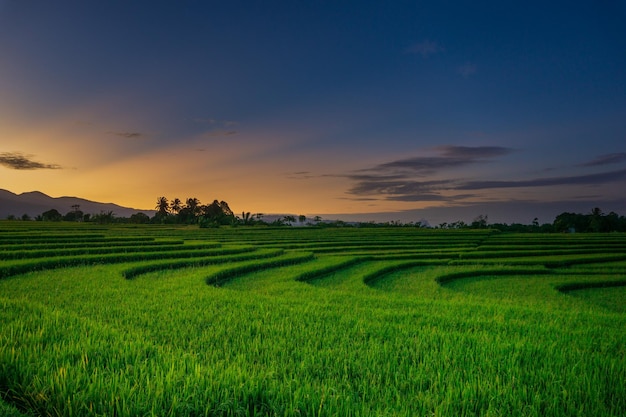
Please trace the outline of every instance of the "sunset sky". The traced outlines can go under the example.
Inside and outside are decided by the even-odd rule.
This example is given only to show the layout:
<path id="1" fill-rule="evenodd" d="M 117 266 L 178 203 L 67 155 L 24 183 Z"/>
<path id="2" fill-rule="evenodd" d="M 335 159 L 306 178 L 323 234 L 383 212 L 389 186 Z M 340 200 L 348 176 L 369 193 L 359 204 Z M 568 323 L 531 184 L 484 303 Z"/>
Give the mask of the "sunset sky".
<path id="1" fill-rule="evenodd" d="M 154 209 L 158 197 L 227 201 L 235 212 L 286 213 L 383 220 L 451 220 L 436 212 L 458 217 L 487 214 L 492 221 L 551 222 L 555 213 L 598 208 L 626 215 L 626 1 L 579 1 L 469 2 L 447 1 L 96 1 L 0 0 L 0 188 L 17 193 L 38 190 L 54 197 L 74 196 L 141 209 Z"/>

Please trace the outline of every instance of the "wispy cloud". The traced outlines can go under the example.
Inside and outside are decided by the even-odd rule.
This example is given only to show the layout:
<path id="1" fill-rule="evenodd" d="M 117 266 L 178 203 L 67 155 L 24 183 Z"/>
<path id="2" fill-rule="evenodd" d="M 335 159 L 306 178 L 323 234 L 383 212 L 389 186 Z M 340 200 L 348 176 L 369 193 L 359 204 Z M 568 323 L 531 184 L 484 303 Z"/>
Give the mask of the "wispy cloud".
<path id="1" fill-rule="evenodd" d="M 512 153 L 514 149 L 496 146 L 481 146 L 475 147 L 446 145 L 434 148 L 435 155 L 421 156 L 391 161 L 344 175 L 355 183 L 347 192 L 354 196 L 377 195 L 387 200 L 400 201 L 444 201 L 452 199 L 445 192 L 456 188 L 458 180 L 453 179 L 429 180 L 425 181 L 418 178 L 434 174 L 446 169 L 478 164 L 488 163 L 492 159 Z M 474 195 L 464 194 L 457 194 L 453 198 L 457 200 L 472 197 Z"/>
<path id="2" fill-rule="evenodd" d="M 61 169 L 62 167 L 56 164 L 50 164 L 38 162 L 32 159 L 32 155 L 25 155 L 21 153 L 17 152 L 5 152 L 0 154 L 0 165 L 4 166 L 11 169 L 20 170 L 54 169 Z"/>
<path id="3" fill-rule="evenodd" d="M 492 146 L 466 147 L 460 146 L 442 146 L 434 149 L 437 154 L 428 156 L 421 156 L 391 161 L 343 175 L 354 183 L 346 192 L 355 198 L 372 197 L 392 201 L 431 201 L 458 202 L 484 198 L 490 190 L 528 188 L 597 185 L 611 184 L 626 181 L 626 168 L 594 174 L 514 179 L 514 180 L 485 179 L 469 181 L 456 176 L 445 178 L 445 172 L 450 169 L 488 163 L 494 159 L 512 153 L 513 149 L 504 147 Z M 626 161 L 626 154 L 612 154 L 601 156 L 585 164 L 587 166 L 596 166 Z M 438 179 L 423 179 L 437 173 Z"/>
<path id="4" fill-rule="evenodd" d="M 373 176 L 368 179 L 361 179 L 347 192 L 353 196 L 376 195 L 386 200 L 399 201 L 457 201 L 480 197 L 480 191 L 510 188 L 531 188 L 555 186 L 599 185 L 613 183 L 626 180 L 626 169 L 587 175 L 540 178 L 505 181 L 496 180 L 466 181 L 458 178 L 429 181 L 420 181 L 409 178 L 390 180 L 384 177 L 377 178 Z"/>
<path id="5" fill-rule="evenodd" d="M 445 49 L 437 42 L 429 40 L 423 40 L 412 45 L 405 49 L 405 52 L 411 54 L 416 54 L 420 55 L 424 58 L 427 58 L 431 56 L 444 51 Z"/>
<path id="6" fill-rule="evenodd" d="M 477 66 L 471 62 L 467 62 L 457 68 L 457 72 L 464 78 L 468 78 L 473 75 L 477 72 Z"/>
<path id="7" fill-rule="evenodd" d="M 313 174 L 309 171 L 300 171 L 296 172 L 291 172 L 286 174 L 286 177 L 290 179 L 294 179 L 298 180 L 307 179 L 318 177 L 318 176 Z"/>
<path id="8" fill-rule="evenodd" d="M 371 168 L 361 170 L 361 172 L 382 172 L 387 174 L 405 171 L 409 171 L 414 174 L 424 175 L 431 174 L 442 169 L 486 162 L 490 159 L 512 153 L 513 149 L 504 147 L 492 146 L 469 147 L 463 146 L 441 146 L 434 149 L 439 155 L 429 156 L 421 156 L 387 162 Z"/>
<path id="9" fill-rule="evenodd" d="M 407 178 L 393 180 L 371 177 L 370 179 L 358 181 L 347 193 L 358 196 L 367 195 L 376 195 L 383 196 L 386 200 L 403 201 L 442 201 L 448 199 L 440 192 L 449 187 L 450 180 L 422 181 L 411 180 Z"/>
<path id="10" fill-rule="evenodd" d="M 229 136 L 236 135 L 238 132 L 234 130 L 217 130 L 215 131 L 210 131 L 204 134 L 204 136 L 211 137 Z"/>
<path id="11" fill-rule="evenodd" d="M 615 182 L 617 181 L 626 180 L 626 169 L 588 175 L 539 178 L 525 180 L 505 181 L 472 181 L 459 184 L 453 189 L 460 190 L 478 190 L 500 188 L 540 187 L 549 186 L 576 185 L 597 185 Z"/>
<path id="12" fill-rule="evenodd" d="M 227 128 L 235 126 L 239 124 L 237 121 L 229 120 L 221 120 L 213 118 L 194 118 L 196 119 L 192 119 L 195 123 L 214 126 L 219 126 Z"/>
<path id="13" fill-rule="evenodd" d="M 609 154 L 601 155 L 594 159 L 590 161 L 581 164 L 578 166 L 588 167 L 601 166 L 620 163 L 626 161 L 626 153 L 613 153 Z"/>
<path id="14" fill-rule="evenodd" d="M 130 139 L 134 139 L 139 138 L 144 136 L 145 135 L 139 132 L 122 132 L 108 131 L 107 133 L 117 136 Z"/>

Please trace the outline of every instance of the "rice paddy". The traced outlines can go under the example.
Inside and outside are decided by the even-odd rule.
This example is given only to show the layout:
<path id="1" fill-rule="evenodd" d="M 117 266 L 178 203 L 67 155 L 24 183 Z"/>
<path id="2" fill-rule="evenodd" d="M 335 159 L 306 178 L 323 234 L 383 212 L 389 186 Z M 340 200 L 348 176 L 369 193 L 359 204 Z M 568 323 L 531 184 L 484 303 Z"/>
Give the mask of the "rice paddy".
<path id="1" fill-rule="evenodd" d="M 404 227 L 382 228 L 289 228 L 245 227 L 210 229 L 148 225 L 142 226 L 31 222 L 0 222 L 0 414 L 12 416 L 607 416 L 622 416 L 626 403 L 626 234 L 514 234 L 480 230 L 435 230 Z"/>

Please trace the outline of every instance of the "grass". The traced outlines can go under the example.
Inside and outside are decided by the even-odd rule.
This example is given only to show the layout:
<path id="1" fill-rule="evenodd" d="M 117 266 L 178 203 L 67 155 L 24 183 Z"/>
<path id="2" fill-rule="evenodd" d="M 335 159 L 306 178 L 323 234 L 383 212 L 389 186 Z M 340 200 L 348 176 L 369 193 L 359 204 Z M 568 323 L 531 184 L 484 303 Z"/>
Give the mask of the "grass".
<path id="1" fill-rule="evenodd" d="M 26 245 L 30 236 L 38 241 L 50 236 L 98 234 L 105 239 L 140 238 L 127 258 L 112 244 L 111 252 L 98 255 L 115 261 L 71 265 L 66 261 L 76 255 L 55 258 L 52 269 L 46 257 L 28 259 L 30 267 L 0 279 L 0 391 L 7 413 L 25 412 L 45 416 L 333 416 L 500 415 L 523 416 L 620 416 L 626 407 L 626 287 L 600 287 L 600 282 L 624 283 L 622 248 L 616 243 L 604 252 L 597 250 L 608 246 L 600 234 L 584 241 L 590 252 L 578 254 L 586 263 L 577 263 L 573 254 L 537 257 L 533 247 L 544 244 L 561 251 L 581 240 L 578 236 L 511 235 L 483 232 L 424 231 L 413 229 L 299 229 L 227 228 L 214 230 L 164 227 L 113 227 L 93 229 L 74 224 L 42 230 L 13 224 L 0 232 L 7 243 Z M 141 251 L 143 243 L 178 240 L 182 247 L 215 242 L 222 246 L 208 251 L 242 247 L 245 251 L 190 258 L 179 258 L 180 251 Z M 472 258 L 472 264 L 460 264 L 467 252 L 489 245 L 490 254 L 501 244 L 503 257 Z M 545 267 L 546 261 L 560 261 L 570 266 Z M 626 243 L 626 235 L 610 236 L 612 242 Z M 573 284 L 586 286 L 562 292 L 559 287 Z M 510 256 L 509 238 L 517 243 L 515 256 Z M 0 269 L 8 267 L 13 260 L 1 260 Z"/>

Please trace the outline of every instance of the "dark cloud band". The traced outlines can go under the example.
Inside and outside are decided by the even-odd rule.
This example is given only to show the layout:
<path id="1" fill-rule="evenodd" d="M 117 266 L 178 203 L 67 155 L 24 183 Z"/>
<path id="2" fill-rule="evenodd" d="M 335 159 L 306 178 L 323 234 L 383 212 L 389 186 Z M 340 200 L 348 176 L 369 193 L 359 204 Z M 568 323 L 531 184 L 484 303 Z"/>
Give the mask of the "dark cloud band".
<path id="1" fill-rule="evenodd" d="M 582 164 L 579 166 L 589 167 L 600 166 L 620 163 L 626 161 L 626 153 L 614 153 L 602 155 L 588 162 Z"/>
<path id="2" fill-rule="evenodd" d="M 118 132 L 110 131 L 106 133 L 108 133 L 117 136 L 132 139 L 139 138 L 144 136 L 142 133 L 138 132 Z"/>
<path id="3" fill-rule="evenodd" d="M 507 181 L 477 181 L 467 182 L 456 187 L 455 190 L 475 190 L 501 188 L 541 187 L 545 186 L 578 185 L 597 185 L 614 182 L 626 179 L 626 169 L 594 174 L 575 176 L 540 178 L 527 180 Z"/>
<path id="4" fill-rule="evenodd" d="M 61 169 L 61 166 L 56 164 L 47 164 L 35 161 L 29 157 L 31 155 L 25 155 L 21 153 L 17 152 L 6 152 L 4 153 L 0 153 L 0 165 L 4 166 L 11 169 L 20 170 L 54 169 Z"/>
<path id="5" fill-rule="evenodd" d="M 513 188 L 530 188 L 555 186 L 597 185 L 613 183 L 626 180 L 626 169 L 585 175 L 537 178 L 514 180 L 487 180 L 469 181 L 458 178 L 448 178 L 433 180 L 423 180 L 423 177 L 452 168 L 487 163 L 493 159 L 514 152 L 510 148 L 491 146 L 477 147 L 443 146 L 434 149 L 439 153 L 433 156 L 421 156 L 392 161 L 344 175 L 354 183 L 347 193 L 355 197 L 372 196 L 393 201 L 446 201 L 451 202 L 479 197 L 482 190 Z M 626 154 L 612 154 L 602 156 L 584 165 L 593 166 L 619 162 L 626 158 Z"/>
<path id="6" fill-rule="evenodd" d="M 511 148 L 492 146 L 475 147 L 455 146 L 442 146 L 435 148 L 439 155 L 429 156 L 421 156 L 398 160 L 393 161 L 381 164 L 369 169 L 360 170 L 363 172 L 393 173 L 399 170 L 405 171 L 409 171 L 415 174 L 430 174 L 443 169 L 481 163 L 493 158 L 506 155 L 513 152 Z"/>

